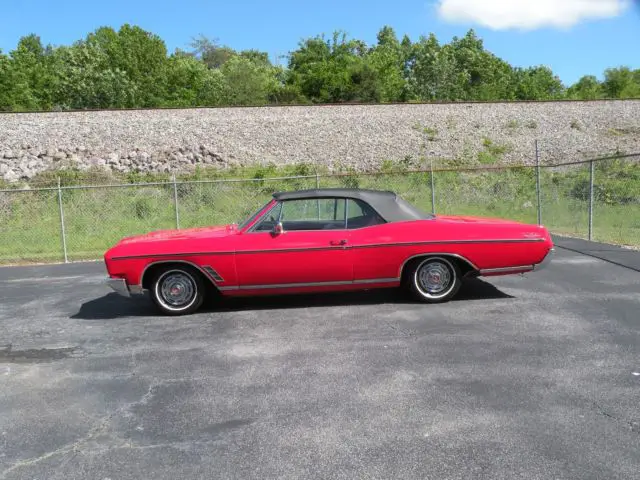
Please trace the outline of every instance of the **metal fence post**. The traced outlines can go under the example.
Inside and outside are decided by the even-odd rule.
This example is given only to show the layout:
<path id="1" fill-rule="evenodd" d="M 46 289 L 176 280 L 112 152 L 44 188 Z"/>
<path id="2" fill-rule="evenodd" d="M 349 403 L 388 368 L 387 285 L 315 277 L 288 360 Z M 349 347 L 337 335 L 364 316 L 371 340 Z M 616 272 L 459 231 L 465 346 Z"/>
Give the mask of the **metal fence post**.
<path id="1" fill-rule="evenodd" d="M 179 215 L 178 194 L 177 190 L 177 186 L 175 174 L 174 174 L 172 178 L 173 186 L 174 201 L 175 221 L 176 225 L 176 229 L 180 229 Z"/>
<path id="2" fill-rule="evenodd" d="M 430 166 L 430 174 L 431 188 L 432 214 L 435 215 L 436 210 L 435 206 L 436 202 L 435 195 L 435 183 L 433 165 L 433 159 L 431 159 Z"/>
<path id="3" fill-rule="evenodd" d="M 594 165 L 595 165 L 593 160 L 589 162 L 590 166 L 589 203 L 589 208 L 588 231 L 588 240 L 591 241 L 593 237 L 593 220 L 594 198 Z"/>
<path id="4" fill-rule="evenodd" d="M 540 172 L 540 160 L 539 155 L 538 140 L 535 140 L 535 147 L 536 169 L 536 181 L 537 203 L 537 215 L 538 225 L 542 225 L 541 206 L 541 195 Z"/>
<path id="5" fill-rule="evenodd" d="M 66 240 L 65 226 L 63 206 L 62 199 L 62 193 L 60 177 L 58 177 L 58 201 L 60 221 L 61 233 L 62 245 L 64 258 L 64 262 L 68 264 L 68 258 Z"/>
<path id="6" fill-rule="evenodd" d="M 318 222 L 320 219 L 320 209 L 319 198 L 316 202 L 317 212 L 317 216 Z M 316 169 L 316 189 L 319 189 L 320 187 L 320 178 L 318 173 Z"/>

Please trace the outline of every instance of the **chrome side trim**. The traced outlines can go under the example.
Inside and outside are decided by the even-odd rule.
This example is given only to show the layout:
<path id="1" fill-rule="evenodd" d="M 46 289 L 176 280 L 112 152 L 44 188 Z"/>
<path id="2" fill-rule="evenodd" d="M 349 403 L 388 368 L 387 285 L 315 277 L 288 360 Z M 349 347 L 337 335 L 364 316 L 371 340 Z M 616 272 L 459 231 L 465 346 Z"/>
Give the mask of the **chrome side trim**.
<path id="1" fill-rule="evenodd" d="M 284 253 L 304 251 L 318 251 L 325 250 L 346 249 L 350 248 L 355 249 L 382 247 L 395 247 L 410 246 L 433 245 L 466 244 L 482 244 L 505 243 L 532 243 L 544 241 L 541 237 L 534 239 L 508 239 L 486 240 L 477 239 L 469 240 L 447 240 L 395 243 L 342 246 L 336 247 L 335 246 L 303 248 L 251 250 L 218 252 L 213 251 L 205 252 L 170 253 L 171 254 L 139 255 L 114 257 L 110 260 L 118 260 L 148 258 L 165 257 L 198 256 L 207 255 L 205 256 L 221 255 L 269 253 Z M 425 252 L 429 254 L 437 255 L 437 253 Z"/>
<path id="2" fill-rule="evenodd" d="M 352 248 L 372 248 L 377 247 L 400 246 L 412 246 L 431 245 L 454 244 L 481 244 L 504 243 L 533 243 L 543 241 L 545 240 L 541 238 L 537 238 L 533 239 L 491 239 L 487 240 L 477 239 L 447 240 L 428 241 L 410 242 L 391 243 L 385 244 L 373 244 L 353 246 Z"/>
<path id="3" fill-rule="evenodd" d="M 203 270 L 207 272 L 216 282 L 224 282 L 224 279 L 219 275 L 217 271 L 207 264 L 206 266 L 203 266 Z"/>
<path id="4" fill-rule="evenodd" d="M 145 266 L 140 277 L 140 285 L 143 285 L 144 276 L 149 268 L 155 265 L 169 263 L 180 263 L 189 265 L 195 268 L 201 272 L 211 283 L 213 285 L 217 288 L 219 288 L 210 276 L 198 265 L 192 262 L 187 261 L 183 260 L 161 260 L 159 261 L 152 262 Z"/>
<path id="5" fill-rule="evenodd" d="M 399 282 L 401 278 L 382 278 L 380 279 L 366 279 L 351 281 L 340 281 L 318 282 L 301 283 L 279 284 L 253 285 L 234 286 L 224 287 L 219 287 L 220 291 L 241 290 L 259 290 L 293 288 L 316 287 L 331 286 L 354 285 L 393 283 Z"/>
<path id="6" fill-rule="evenodd" d="M 319 251 L 340 250 L 344 250 L 352 247 L 348 245 L 340 245 L 338 246 L 315 247 L 301 248 L 279 249 L 251 250 L 239 251 L 236 252 L 237 255 L 255 254 L 278 253 L 291 253 L 296 252 Z M 287 234 L 291 232 L 287 232 Z"/>
<path id="7" fill-rule="evenodd" d="M 520 266 L 502 267 L 498 268 L 484 269 L 480 270 L 480 275 L 484 275 L 496 273 L 522 272 L 525 272 L 534 270 L 534 265 L 526 265 L 524 266 Z"/>
<path id="8" fill-rule="evenodd" d="M 370 279 L 356 280 L 352 283 L 356 284 L 360 284 L 379 283 L 386 283 L 399 282 L 401 278 L 397 277 L 399 278 L 392 278 Z"/>
<path id="9" fill-rule="evenodd" d="M 236 253 L 235 251 L 229 251 L 223 252 L 219 251 L 215 252 L 210 252 L 205 251 L 201 252 L 195 252 L 173 253 L 151 254 L 134 255 L 113 257 L 110 259 L 114 261 L 119 260 L 138 259 L 153 258 L 167 258 L 188 256 L 217 255 L 232 255 Z"/>

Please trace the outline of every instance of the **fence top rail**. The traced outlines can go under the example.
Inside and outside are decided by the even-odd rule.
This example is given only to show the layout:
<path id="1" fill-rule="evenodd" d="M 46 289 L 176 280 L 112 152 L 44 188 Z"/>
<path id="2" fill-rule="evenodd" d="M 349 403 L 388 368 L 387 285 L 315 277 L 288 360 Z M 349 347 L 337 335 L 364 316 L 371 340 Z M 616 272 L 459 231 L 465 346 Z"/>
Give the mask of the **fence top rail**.
<path id="1" fill-rule="evenodd" d="M 356 176 L 376 176 L 449 172 L 476 172 L 504 171 L 522 169 L 536 169 L 537 165 L 525 164 L 482 166 L 468 167 L 426 168 L 391 171 L 328 173 L 308 175 L 250 178 L 211 179 L 193 180 L 170 180 L 154 182 L 110 184 L 77 185 L 7 189 L 0 189 L 0 193 L 34 192 L 70 190 L 146 187 L 159 186 L 167 187 L 177 185 L 236 183 L 248 183 L 325 178 L 340 178 Z M 539 168 L 551 168 L 592 163 L 611 160 L 621 160 L 635 158 L 640 159 L 640 153 L 608 156 L 576 161 L 540 165 Z"/>
<path id="2" fill-rule="evenodd" d="M 124 188 L 139 187 L 160 186 L 169 187 L 174 185 L 182 185 L 222 183 L 244 183 L 304 179 L 314 179 L 318 176 L 314 175 L 298 176 L 264 177 L 266 178 L 242 178 L 220 179 L 190 180 L 169 180 L 157 182 L 128 183 L 114 184 L 73 185 L 56 187 L 40 187 L 12 189 L 0 189 L 0 193 L 25 192 L 68 190 L 90 189 L 113 188 Z"/>
<path id="3" fill-rule="evenodd" d="M 543 168 L 549 168 L 574 165 L 585 164 L 594 162 L 595 163 L 602 161 L 615 160 L 621 160 L 633 158 L 637 158 L 640 159 L 640 153 L 631 153 L 633 154 L 614 155 L 583 160 L 574 161 L 568 162 L 564 162 L 553 164 L 541 164 L 540 167 Z"/>

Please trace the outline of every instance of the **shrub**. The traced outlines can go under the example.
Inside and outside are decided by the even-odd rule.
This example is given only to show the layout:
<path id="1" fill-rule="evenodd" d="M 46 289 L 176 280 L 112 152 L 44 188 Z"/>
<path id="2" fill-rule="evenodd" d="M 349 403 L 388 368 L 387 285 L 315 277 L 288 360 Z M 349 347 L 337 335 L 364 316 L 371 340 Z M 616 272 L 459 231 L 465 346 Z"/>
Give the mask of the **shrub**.
<path id="1" fill-rule="evenodd" d="M 594 193 L 594 200 L 608 205 L 640 203 L 640 170 L 637 163 L 622 161 L 618 159 L 600 161 L 595 164 Z M 585 201 L 589 200 L 590 190 L 590 172 L 584 168 L 582 171 L 574 175 L 574 184 L 569 193 L 570 197 L 578 200 Z"/>

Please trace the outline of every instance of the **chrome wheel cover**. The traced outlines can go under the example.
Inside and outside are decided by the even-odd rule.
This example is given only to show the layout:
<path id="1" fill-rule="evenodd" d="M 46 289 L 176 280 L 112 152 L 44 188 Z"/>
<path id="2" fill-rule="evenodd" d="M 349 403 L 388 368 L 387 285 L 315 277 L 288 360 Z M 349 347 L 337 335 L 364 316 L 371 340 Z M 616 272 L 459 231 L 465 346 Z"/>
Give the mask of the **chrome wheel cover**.
<path id="1" fill-rule="evenodd" d="M 451 291 L 455 284 L 455 272 L 452 266 L 444 260 L 438 259 L 430 259 L 422 263 L 416 271 L 415 276 L 416 285 L 424 296 L 435 299 L 444 297 Z"/>
<path id="2" fill-rule="evenodd" d="M 182 310 L 187 308 L 192 305 L 196 298 L 197 290 L 197 286 L 195 281 L 192 276 L 185 272 L 180 270 L 171 270 L 163 274 L 158 281 L 156 285 L 156 296 L 162 305 L 166 308 L 172 310 Z"/>

